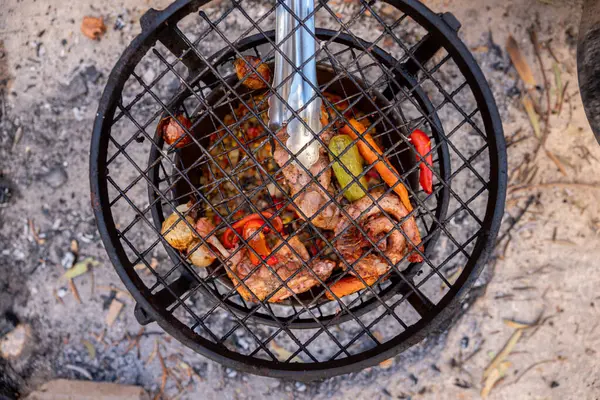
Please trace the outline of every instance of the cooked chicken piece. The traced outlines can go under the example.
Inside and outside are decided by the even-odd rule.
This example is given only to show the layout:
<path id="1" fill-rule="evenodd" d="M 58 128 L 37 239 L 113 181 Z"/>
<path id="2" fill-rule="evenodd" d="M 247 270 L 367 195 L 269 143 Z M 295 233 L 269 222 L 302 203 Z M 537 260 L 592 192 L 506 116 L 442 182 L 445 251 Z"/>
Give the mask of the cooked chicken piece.
<path id="1" fill-rule="evenodd" d="M 198 239 L 196 239 L 188 246 L 188 256 L 193 265 L 200 267 L 206 267 L 213 263 L 217 257 L 217 253 L 205 244 L 198 245 L 202 242 Z M 196 223 L 195 228 L 196 232 L 209 244 L 222 253 L 229 255 L 227 251 L 223 246 L 214 233 L 215 227 L 208 218 L 200 218 Z"/>
<path id="2" fill-rule="evenodd" d="M 324 229 L 332 230 L 338 225 L 340 214 L 339 207 L 330 200 L 331 196 L 326 191 L 332 194 L 332 175 L 331 168 L 327 168 L 329 161 L 326 149 L 321 147 L 318 160 L 309 170 L 310 174 L 293 162 L 286 165 L 282 170 L 283 174 L 290 189 L 290 195 L 294 196 L 299 193 L 295 200 L 295 204 L 302 213 L 298 213 L 301 218 L 307 217 L 314 226 Z M 290 158 L 289 152 L 277 142 L 274 153 L 274 159 L 280 167 L 284 166 Z M 332 135 L 332 131 L 324 131 L 320 136 L 324 143 L 328 143 Z M 281 142 L 286 143 L 288 135 L 284 127 L 277 135 Z M 325 190 L 321 189 L 312 179 L 323 171 L 317 178 L 318 182 Z M 324 204 L 328 204 L 322 211 L 318 212 Z"/>
<path id="3" fill-rule="evenodd" d="M 351 219 L 343 218 L 335 229 L 335 246 L 340 253 L 354 268 L 354 273 L 359 274 L 363 279 L 381 276 L 388 271 L 391 267 L 387 260 L 376 250 L 365 236 L 359 231 L 357 227 L 351 224 L 350 220 L 357 221 L 360 226 L 371 240 L 388 259 L 391 263 L 396 264 L 409 252 L 408 258 L 409 262 L 422 262 L 422 256 L 413 250 L 421 243 L 420 234 L 414 216 L 402 223 L 401 228 L 409 239 L 409 244 L 405 237 L 396 226 L 409 213 L 396 194 L 387 194 L 382 197 L 382 191 L 376 191 L 371 194 L 376 201 L 375 205 L 368 196 L 346 207 L 347 213 Z M 393 220 L 384 215 L 381 210 L 385 211 Z M 369 249 L 372 249 L 368 254 L 361 258 Z M 347 226 L 346 232 L 342 233 Z M 387 238 L 382 240 L 388 234 Z"/>
<path id="4" fill-rule="evenodd" d="M 240 250 L 229 260 L 229 265 L 232 272 L 227 271 L 229 277 L 236 286 L 240 283 L 240 279 L 244 279 L 250 274 L 249 278 L 244 281 L 245 285 L 253 292 L 251 294 L 242 284 L 236 288 L 245 301 L 253 301 L 257 298 L 262 301 L 276 291 L 274 295 L 269 298 L 268 302 L 279 302 L 293 295 L 305 292 L 320 283 L 302 262 L 310 259 L 308 251 L 299 239 L 295 236 L 287 239 L 287 244 L 283 244 L 281 248 L 273 253 L 277 260 L 276 265 L 269 267 L 284 281 L 300 268 L 302 270 L 286 283 L 288 288 L 283 287 L 278 290 L 282 283 L 269 268 L 263 264 L 255 272 L 250 272 L 257 267 L 253 265 L 248 256 L 246 248 Z M 310 269 L 323 281 L 329 277 L 336 264 L 332 261 L 318 259 L 310 263 Z M 292 252 L 290 245 L 300 256 L 301 260 Z M 278 241 L 274 248 L 278 248 L 282 241 Z"/>

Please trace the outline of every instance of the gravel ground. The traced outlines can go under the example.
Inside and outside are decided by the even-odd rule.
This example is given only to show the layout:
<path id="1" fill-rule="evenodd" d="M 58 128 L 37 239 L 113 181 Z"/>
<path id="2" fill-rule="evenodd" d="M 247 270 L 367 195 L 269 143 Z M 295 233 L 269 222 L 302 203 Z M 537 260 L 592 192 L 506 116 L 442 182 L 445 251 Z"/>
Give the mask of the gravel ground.
<path id="1" fill-rule="evenodd" d="M 510 358 L 513 364 L 505 380 L 493 391 L 491 398 L 593 398 L 600 390 L 600 370 L 595 355 L 600 339 L 592 321 L 597 319 L 595 287 L 600 283 L 594 269 L 600 254 L 590 243 L 598 241 L 600 210 L 592 190 L 531 188 L 509 194 L 505 230 L 532 196 L 529 210 L 511 231 L 511 241 L 505 249 L 503 243 L 479 284 L 478 294 L 483 294 L 449 331 L 430 338 L 383 365 L 353 374 L 308 384 L 253 376 L 228 369 L 192 352 L 150 324 L 141 334 L 138 347 L 128 345 L 141 331 L 133 316 L 133 299 L 109 287 L 124 288 L 105 255 L 89 205 L 88 162 L 90 133 L 97 105 L 107 77 L 122 50 L 139 31 L 139 18 L 150 5 L 141 0 L 127 0 L 101 5 L 91 2 L 9 1 L 0 14 L 0 313 L 5 315 L 1 322 L 8 325 L 7 311 L 32 326 L 35 338 L 28 356 L 5 365 L 24 379 L 21 389 L 26 391 L 51 377 L 84 378 L 141 385 L 154 394 L 160 389 L 162 371 L 158 357 L 152 356 L 156 344 L 169 367 L 184 361 L 198 374 L 183 398 L 327 398 L 396 398 L 400 399 L 479 398 L 481 372 L 512 333 L 502 318 L 532 321 L 542 312 L 549 318 L 537 331 L 529 330 Z M 529 156 L 539 170 L 530 182 L 593 182 L 600 155 L 584 116 L 576 87 L 575 44 L 579 12 L 577 5 L 555 2 L 487 0 L 477 7 L 464 0 L 427 1 L 435 11 L 452 11 L 463 24 L 461 36 L 478 60 L 494 92 L 509 142 L 517 131 L 524 139 L 509 148 L 509 168 L 512 184 L 523 184 L 516 168 Z M 519 41 L 540 85 L 543 81 L 526 30 L 534 25 L 542 44 L 550 40 L 569 96 L 561 114 L 552 116 L 547 147 L 557 157 L 563 172 L 543 153 L 534 158 L 535 139 L 519 100 L 522 87 L 503 47 L 509 33 Z M 81 302 L 76 301 L 62 277 L 72 241 L 77 240 L 79 261 L 89 256 L 100 262 L 92 273 L 76 280 Z M 97 43 L 82 36 L 78 27 L 84 15 L 104 16 L 109 31 Z M 126 306 L 102 340 L 108 308 L 115 294 Z M 551 56 L 544 46 L 543 58 L 550 83 L 555 87 Z M 150 81 L 155 71 L 151 63 L 142 65 L 140 75 Z M 165 391 L 171 396 L 178 392 L 175 380 L 170 378 Z M 336 11 L 349 13 L 354 5 L 339 1 Z M 177 87 L 168 83 L 160 90 L 166 96 Z M 258 2 L 252 12 L 259 15 L 266 3 Z M 155 1 L 152 7 L 165 7 L 168 1 Z M 578 144 L 592 151 L 587 159 Z M 446 78 L 450 84 L 457 83 L 451 74 Z M 370 34 L 366 26 L 362 34 L 367 40 Z M 442 113 L 443 122 L 455 123 Z M 490 44 L 491 33 L 499 51 Z M 539 360 L 542 364 L 526 369 Z"/>

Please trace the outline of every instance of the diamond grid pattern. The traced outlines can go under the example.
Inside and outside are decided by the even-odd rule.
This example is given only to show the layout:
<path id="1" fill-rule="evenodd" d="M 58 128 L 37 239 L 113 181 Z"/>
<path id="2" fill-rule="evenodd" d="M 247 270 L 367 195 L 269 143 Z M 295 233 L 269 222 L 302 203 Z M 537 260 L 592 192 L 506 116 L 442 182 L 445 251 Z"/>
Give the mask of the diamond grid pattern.
<path id="1" fill-rule="evenodd" d="M 435 58 L 422 64 L 414 55 L 414 49 L 426 42 L 427 32 L 406 15 L 379 15 L 380 7 L 363 1 L 342 19 L 329 2 L 318 2 L 315 13 L 333 32 L 327 39 L 317 38 L 320 45 L 316 57 L 320 66 L 328 66 L 334 75 L 326 82 L 320 82 L 317 93 L 337 87 L 341 102 L 348 102 L 351 116 L 375 126 L 374 139 L 384 142 L 391 141 L 384 156 L 398 166 L 407 157 L 421 159 L 407 139 L 407 133 L 417 128 L 431 131 L 439 115 L 443 130 L 432 138 L 434 193 L 429 195 L 408 184 L 407 177 L 419 173 L 415 163 L 398 178 L 408 187 L 415 210 L 377 241 L 369 237 L 355 220 L 350 223 L 374 246 L 363 257 L 373 253 L 387 262 L 391 268 L 372 285 L 340 300 L 328 289 L 316 290 L 302 296 L 295 294 L 283 305 L 268 303 L 268 299 L 251 302 L 239 295 L 238 288 L 250 289 L 246 278 L 233 285 L 226 272 L 233 273 L 227 259 L 219 267 L 202 270 L 192 267 L 184 255 L 169 249 L 151 212 L 159 206 L 164 217 L 174 211 L 185 217 L 174 207 L 191 199 L 195 209 L 216 214 L 222 221 L 211 236 L 236 221 L 231 217 L 242 210 L 265 211 L 258 200 L 268 185 L 284 197 L 286 205 L 293 208 L 306 222 L 298 229 L 309 233 L 308 242 L 318 240 L 326 244 L 317 256 L 332 252 L 346 271 L 331 278 L 329 284 L 351 275 L 357 263 L 348 263 L 338 251 L 335 238 L 311 226 L 311 220 L 295 204 L 299 195 L 288 195 L 282 174 L 269 172 L 266 165 L 274 159 L 258 160 L 260 150 L 269 145 L 285 146 L 278 137 L 271 134 L 262 118 L 269 96 L 258 99 L 243 94 L 242 83 L 232 78 L 231 60 L 248 53 L 269 62 L 279 50 L 268 32 L 273 25 L 275 5 L 256 16 L 239 1 L 226 10 L 187 16 L 172 32 L 188 48 L 177 58 L 160 42 L 146 54 L 127 82 L 113 122 L 108 163 L 112 208 L 122 208 L 126 217 L 118 227 L 120 240 L 134 265 L 144 264 L 145 280 L 153 293 L 168 293 L 174 300 L 164 308 L 201 337 L 248 356 L 272 361 L 317 363 L 352 356 L 392 339 L 422 318 L 419 305 L 437 303 L 452 286 L 451 273 L 468 261 L 481 228 L 489 182 L 487 135 L 467 82 L 461 76 L 451 56 L 442 49 Z M 426 245 L 438 235 L 443 246 L 422 254 L 426 258 L 421 268 L 405 270 L 406 258 L 394 264 L 379 247 L 397 231 L 410 242 L 401 225 L 414 216 Z M 169 148 L 154 132 L 159 119 L 181 112 L 193 120 L 192 142 L 181 149 Z M 266 133 L 254 139 L 261 145 L 252 149 L 238 138 L 235 132 L 255 117 Z M 396 69 L 409 59 L 421 70 L 412 88 L 397 80 Z M 342 207 L 340 193 L 330 193 L 319 182 L 322 172 L 313 176 L 317 185 L 329 196 L 321 211 L 331 204 Z M 329 128 L 344 121 L 345 116 L 327 99 L 322 101 L 329 106 Z M 243 173 L 252 168 L 259 170 L 260 182 L 253 187 L 243 188 Z M 415 98 L 417 90 L 424 90 L 433 102 L 433 109 L 427 112 Z M 383 65 L 374 51 L 381 46 L 396 58 L 394 65 Z M 200 69 L 191 74 L 180 61 L 189 54 L 200 61 Z M 379 21 L 379 28 L 364 36 L 359 23 L 367 18 Z M 286 247 L 299 258 L 297 250 L 266 221 L 281 242 L 274 252 Z M 376 96 L 391 87 L 397 90 L 397 95 L 383 106 Z M 450 200 L 449 212 L 441 217 L 436 214 L 442 193 Z M 260 36 L 255 45 L 243 51 L 238 48 L 250 34 Z M 439 166 L 443 154 L 451 160 L 452 169 L 444 177 Z M 391 217 L 378 203 L 378 198 L 368 194 L 377 213 Z M 286 279 L 278 278 L 279 289 L 287 288 L 300 269 Z M 180 292 L 178 282 L 193 279 L 192 287 Z M 205 171 L 210 178 L 203 185 L 197 178 L 198 171 Z M 163 258 L 158 268 L 148 261 L 157 253 Z M 242 103 L 249 112 L 240 118 L 234 111 Z M 233 23 L 238 23 L 244 34 L 226 28 Z M 291 329 L 298 323 L 310 324 L 311 329 Z M 204 82 L 201 77 L 212 74 L 217 80 Z M 225 169 L 216 159 L 222 159 L 233 168 Z M 394 189 L 379 185 L 386 195 Z M 234 142 L 234 147 L 225 147 L 226 139 Z M 191 163 L 183 154 L 195 154 Z M 211 135 L 220 138 L 208 145 Z M 265 262 L 254 268 L 270 268 Z M 337 298 L 327 302 L 326 293 Z M 323 287 L 325 283 L 309 269 Z M 202 245 L 209 238 L 197 237 Z M 313 138 L 326 147 L 320 136 Z M 232 113 L 233 122 L 223 118 Z M 291 164 L 296 157 L 288 151 Z M 120 124 L 131 125 L 123 131 Z M 150 189 L 150 199 L 143 195 Z"/>

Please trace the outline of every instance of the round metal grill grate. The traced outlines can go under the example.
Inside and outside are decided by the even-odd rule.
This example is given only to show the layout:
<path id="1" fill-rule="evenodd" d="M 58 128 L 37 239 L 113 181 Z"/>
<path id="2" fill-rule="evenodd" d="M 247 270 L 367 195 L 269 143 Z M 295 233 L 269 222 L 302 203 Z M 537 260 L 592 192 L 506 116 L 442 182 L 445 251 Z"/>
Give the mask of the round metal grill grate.
<path id="1" fill-rule="evenodd" d="M 476 63 L 456 34 L 461 25 L 449 14 L 436 15 L 415 0 L 383 2 L 363 1 L 353 4 L 322 1 L 315 6 L 318 92 L 325 106 L 325 132 L 313 136 L 326 152 L 331 134 L 341 131 L 351 118 L 360 122 L 383 150 L 377 161 L 399 171 L 400 182 L 391 187 L 378 178 L 374 163 L 353 180 L 367 193 L 358 206 L 348 203 L 330 170 L 342 155 L 327 154 L 325 167 L 318 171 L 304 169 L 286 147 L 283 133 L 269 130 L 267 114 L 269 97 L 276 96 L 273 88 L 249 89 L 243 81 L 256 75 L 254 66 L 241 82 L 234 71 L 234 61 L 250 54 L 271 66 L 277 49 L 273 28 L 277 4 L 233 2 L 178 1 L 162 12 L 151 10 L 142 18 L 142 33 L 132 42 L 114 68 L 100 103 L 91 148 L 92 201 L 101 234 L 112 263 L 137 302 L 136 317 L 144 324 L 154 321 L 186 345 L 226 365 L 254 373 L 298 379 L 314 379 L 349 372 L 375 364 L 398 353 L 449 321 L 466 290 L 473 284 L 493 246 L 502 215 L 506 181 L 506 157 L 501 125 L 492 95 Z M 237 244 L 226 255 L 210 248 L 216 259 L 207 269 L 193 266 L 189 255 L 218 238 L 244 216 L 263 212 L 262 227 L 248 236 L 236 231 Z M 165 219 L 174 213 L 191 231 L 199 217 L 212 222 L 207 232 L 195 233 L 194 249 L 176 251 L 161 233 Z M 256 265 L 242 262 L 255 253 L 252 241 L 268 231 L 273 238 L 271 253 Z M 433 163 L 433 193 L 425 193 L 419 183 L 419 171 L 429 154 Z M 431 139 L 431 153 L 419 155 L 409 137 L 416 128 L 425 131 Z M 414 210 L 396 215 L 397 185 L 406 186 Z M 186 135 L 171 146 L 163 140 L 164 121 L 170 121 Z M 317 193 L 324 199 L 311 216 L 299 205 L 307 192 Z M 333 230 L 315 221 L 332 206 L 342 221 Z M 363 287 L 355 293 L 339 297 L 331 288 L 350 279 Z M 374 235 L 370 227 L 383 219 L 392 227 Z M 361 266 L 370 270 L 378 262 L 383 269 L 373 277 L 360 272 Z M 295 179 L 309 179 L 302 191 L 290 190 Z M 336 266 L 326 274 L 315 273 L 317 264 Z M 309 290 L 297 290 L 300 278 L 313 282 Z M 356 251 L 348 253 L 348 238 L 357 238 Z M 258 292 L 266 280 L 276 283 L 265 293 Z M 248 274 L 238 275 L 242 264 L 251 266 Z M 411 234 L 410 224 L 415 223 L 421 235 Z M 352 128 L 358 143 L 365 134 Z M 284 266 L 291 268 L 291 273 L 274 272 Z"/>

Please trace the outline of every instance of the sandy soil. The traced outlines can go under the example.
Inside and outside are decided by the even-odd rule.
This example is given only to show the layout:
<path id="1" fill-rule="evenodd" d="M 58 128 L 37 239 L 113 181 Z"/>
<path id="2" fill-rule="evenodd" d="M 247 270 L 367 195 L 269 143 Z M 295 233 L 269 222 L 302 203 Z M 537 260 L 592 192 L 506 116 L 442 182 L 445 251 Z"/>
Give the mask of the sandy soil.
<path id="1" fill-rule="evenodd" d="M 554 1 L 504 1 L 428 0 L 426 4 L 436 11 L 452 11 L 463 24 L 460 35 L 472 50 L 492 88 L 500 110 L 509 146 L 510 183 L 504 229 L 530 205 L 510 232 L 510 241 L 502 240 L 485 276 L 492 277 L 485 291 L 448 332 L 430 339 L 385 365 L 356 374 L 308 384 L 257 377 L 226 369 L 171 340 L 164 356 L 184 359 L 202 377 L 183 398 L 322 398 L 479 399 L 483 371 L 514 331 L 502 319 L 532 322 L 542 315 L 539 327 L 527 330 L 507 359 L 512 363 L 505 377 L 493 390 L 490 399 L 597 399 L 600 392 L 600 366 L 596 350 L 600 345 L 597 301 L 600 218 L 598 179 L 600 150 L 588 126 L 576 86 L 575 43 L 580 12 L 577 4 Z M 32 326 L 38 339 L 29 358 L 11 363 L 31 387 L 52 376 L 85 378 L 69 366 L 83 365 L 94 379 L 142 385 L 151 392 L 158 391 L 162 371 L 157 360 L 145 365 L 158 337 L 166 343 L 157 326 L 148 326 L 138 349 L 129 350 L 125 334 L 135 336 L 140 329 L 132 315 L 133 301 L 125 298 L 126 308 L 100 345 L 93 336 L 102 333 L 110 291 L 102 288 L 111 285 L 123 287 L 102 249 L 90 208 L 87 172 L 90 133 L 101 90 L 121 51 L 139 31 L 139 18 L 149 6 L 147 1 L 129 0 L 105 3 L 38 0 L 8 1 L 0 12 L 0 181 L 11 193 L 0 206 L 0 313 L 10 310 Z M 538 84 L 543 85 L 543 78 L 526 31 L 533 25 L 543 46 L 541 56 L 556 99 L 553 60 L 545 44 L 550 41 L 567 95 L 560 115 L 551 115 L 546 148 L 555 161 L 544 150 L 535 155 L 537 141 L 522 106 L 518 89 L 523 89 L 503 47 L 509 34 L 516 38 L 532 68 Z M 53 294 L 66 290 L 61 262 L 73 239 L 78 240 L 80 257 L 91 256 L 101 262 L 92 276 L 77 281 L 82 303 L 78 303 L 69 292 L 59 302 Z M 100 42 L 93 42 L 80 35 L 79 24 L 83 15 L 103 15 L 110 29 Z M 499 59 L 490 48 L 489 31 L 503 51 Z M 39 231 L 44 243 L 36 241 L 29 228 L 28 218 Z M 537 167 L 537 174 L 527 178 L 523 171 Z M 87 341 L 95 346 L 95 358 L 86 349 Z M 151 6 L 161 8 L 169 1 L 154 1 Z M 167 393 L 178 392 L 170 380 Z M 125 25 L 118 31 L 114 27 L 118 19 Z"/>

